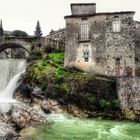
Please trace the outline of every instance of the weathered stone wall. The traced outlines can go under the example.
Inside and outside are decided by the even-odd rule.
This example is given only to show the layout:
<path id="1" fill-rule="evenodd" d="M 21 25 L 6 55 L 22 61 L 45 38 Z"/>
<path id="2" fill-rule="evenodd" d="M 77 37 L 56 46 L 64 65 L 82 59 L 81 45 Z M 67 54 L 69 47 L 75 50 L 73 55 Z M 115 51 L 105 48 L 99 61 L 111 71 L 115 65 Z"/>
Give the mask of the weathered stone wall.
<path id="1" fill-rule="evenodd" d="M 138 77 L 134 76 L 136 77 L 124 77 L 118 78 L 117 87 L 118 92 L 118 96 L 121 102 L 121 109 L 139 110 L 140 110 L 140 85 L 139 87 L 140 83 L 140 77 Z"/>
<path id="2" fill-rule="evenodd" d="M 120 59 L 120 68 L 121 66 L 123 70 L 124 69 L 128 67 L 132 68 L 133 74 L 134 76 L 135 74 L 135 49 L 134 36 L 134 32 L 135 26 L 133 23 L 133 14 L 123 14 L 119 15 L 116 15 L 108 16 L 107 20 L 106 33 L 106 53 L 107 67 L 110 67 L 111 71 L 109 72 L 108 70 L 108 73 L 112 75 L 115 71 L 116 64 L 116 59 Z M 119 32 L 113 32 L 112 29 L 112 21 L 116 20 L 113 18 L 117 17 L 117 21 L 118 19 L 121 23 L 121 31 Z"/>
<path id="3" fill-rule="evenodd" d="M 114 71 L 116 66 L 116 59 L 120 58 L 120 67 L 124 68 L 125 67 L 129 66 L 133 71 L 133 75 L 135 75 L 135 51 L 134 34 L 135 24 L 133 24 L 133 17 L 134 13 L 122 13 L 120 14 L 107 14 L 82 17 L 66 17 L 66 36 L 65 57 L 65 66 L 74 67 L 81 69 L 85 71 L 90 71 L 98 73 L 110 75 L 114 75 Z M 88 24 L 89 28 L 89 39 L 87 40 L 81 40 L 79 39 L 80 31 L 80 25 L 85 23 Z M 80 56 L 80 52 L 81 54 L 83 49 L 82 47 L 85 43 L 89 44 L 90 48 L 90 58 L 88 63 L 84 61 L 82 54 Z M 119 32 L 113 32 L 112 28 L 112 24 L 116 17 L 118 18 L 118 19 L 121 23 L 121 31 Z M 85 19 L 83 22 L 83 18 L 86 18 L 86 22 Z"/>
<path id="4" fill-rule="evenodd" d="M 65 66 L 75 67 L 88 71 L 93 71 L 97 68 L 95 67 L 96 63 L 96 59 L 98 59 L 100 55 L 102 58 L 104 57 L 105 49 L 104 50 L 105 42 L 105 30 L 103 22 L 104 22 L 105 18 L 105 16 L 102 16 L 98 17 L 89 17 L 87 23 L 90 29 L 89 32 L 89 40 L 82 40 L 79 38 L 80 34 L 80 26 L 82 23 L 83 25 L 85 21 L 81 21 L 83 20 L 80 18 L 76 18 L 66 19 L 66 38 L 65 55 Z M 81 47 L 85 44 L 89 44 L 90 48 L 90 59 L 88 63 L 85 63 L 84 60 L 82 52 L 83 52 L 83 47 Z M 98 53 L 99 55 L 96 54 Z M 101 60 L 104 61 L 103 59 Z M 81 56 L 80 54 L 81 52 Z"/>
<path id="5" fill-rule="evenodd" d="M 140 22 L 135 21 L 134 24 L 136 25 L 135 34 L 135 57 L 136 71 L 136 75 L 139 76 L 140 76 Z"/>

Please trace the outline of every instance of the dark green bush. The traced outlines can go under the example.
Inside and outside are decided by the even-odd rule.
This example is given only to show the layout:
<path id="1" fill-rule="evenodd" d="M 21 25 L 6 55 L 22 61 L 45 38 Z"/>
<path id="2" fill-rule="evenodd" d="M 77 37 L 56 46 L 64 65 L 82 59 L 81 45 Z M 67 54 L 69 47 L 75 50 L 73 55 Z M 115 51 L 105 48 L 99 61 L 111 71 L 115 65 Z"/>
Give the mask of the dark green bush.
<path id="1" fill-rule="evenodd" d="M 24 31 L 19 30 L 15 30 L 10 34 L 13 36 L 24 37 L 28 37 L 28 34 Z"/>
<path id="2" fill-rule="evenodd" d="M 54 47 L 50 44 L 46 44 L 48 45 L 44 46 L 43 51 L 45 53 L 51 53 L 56 51 Z"/>

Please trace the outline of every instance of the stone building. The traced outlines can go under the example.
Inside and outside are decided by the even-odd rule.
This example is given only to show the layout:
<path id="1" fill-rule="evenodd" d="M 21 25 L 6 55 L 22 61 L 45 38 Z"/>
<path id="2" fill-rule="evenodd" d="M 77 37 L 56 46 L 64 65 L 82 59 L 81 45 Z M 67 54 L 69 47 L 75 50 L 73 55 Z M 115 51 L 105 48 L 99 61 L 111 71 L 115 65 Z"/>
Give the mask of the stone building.
<path id="1" fill-rule="evenodd" d="M 48 44 L 52 46 L 52 47 L 57 49 L 64 50 L 65 44 L 65 28 L 63 28 L 55 31 L 51 30 L 51 33 L 50 31 L 49 36 L 48 34 L 45 38 L 45 44 L 48 45 Z"/>
<path id="2" fill-rule="evenodd" d="M 132 11 L 110 12 L 96 13 L 96 3 L 76 3 L 71 5 L 71 9 L 72 15 L 65 16 L 66 24 L 66 28 L 65 39 L 66 43 L 65 48 L 65 60 L 64 65 L 68 67 L 74 67 L 86 71 L 102 74 L 120 76 L 131 75 L 135 76 L 135 30 L 140 27 L 133 19 L 134 13 L 136 12 Z"/>

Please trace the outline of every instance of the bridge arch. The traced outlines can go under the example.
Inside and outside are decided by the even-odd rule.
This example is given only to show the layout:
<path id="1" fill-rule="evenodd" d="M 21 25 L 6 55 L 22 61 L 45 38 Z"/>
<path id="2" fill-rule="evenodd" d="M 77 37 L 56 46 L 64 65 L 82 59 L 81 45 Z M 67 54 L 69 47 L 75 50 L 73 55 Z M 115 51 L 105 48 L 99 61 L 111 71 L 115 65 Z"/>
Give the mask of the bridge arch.
<path id="1" fill-rule="evenodd" d="M 17 58 L 24 59 L 29 57 L 30 53 L 25 47 L 20 44 L 14 43 L 3 43 L 1 44 L 0 45 L 0 59 L 7 58 Z"/>
<path id="2" fill-rule="evenodd" d="M 28 52 L 30 55 L 30 51 L 20 44 L 14 43 L 3 43 L 1 44 L 0 45 L 0 53 L 5 50 L 11 48 L 11 49 L 16 48 L 21 48 Z"/>

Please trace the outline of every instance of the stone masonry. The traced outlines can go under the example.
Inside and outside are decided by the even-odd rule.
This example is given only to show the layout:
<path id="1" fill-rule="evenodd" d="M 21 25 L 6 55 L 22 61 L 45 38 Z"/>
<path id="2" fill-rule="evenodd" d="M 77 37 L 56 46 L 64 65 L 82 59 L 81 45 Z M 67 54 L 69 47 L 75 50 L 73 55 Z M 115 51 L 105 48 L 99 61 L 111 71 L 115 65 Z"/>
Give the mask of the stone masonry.
<path id="1" fill-rule="evenodd" d="M 118 79 L 117 90 L 118 88 L 118 95 L 121 102 L 121 108 L 123 109 L 140 110 L 140 85 L 139 87 L 140 83 L 140 77 L 136 77 L 134 76 L 132 77 L 122 77 Z"/>

